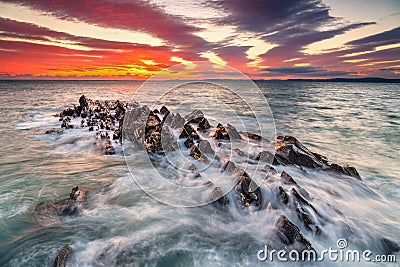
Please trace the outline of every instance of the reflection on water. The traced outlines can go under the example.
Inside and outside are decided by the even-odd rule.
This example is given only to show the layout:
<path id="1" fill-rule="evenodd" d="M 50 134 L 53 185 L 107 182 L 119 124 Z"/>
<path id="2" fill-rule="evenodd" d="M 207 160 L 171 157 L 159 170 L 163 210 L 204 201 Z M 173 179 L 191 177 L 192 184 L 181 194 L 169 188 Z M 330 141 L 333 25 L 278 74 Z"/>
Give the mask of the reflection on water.
<path id="1" fill-rule="evenodd" d="M 230 216 L 221 214 L 210 208 L 187 209 L 165 206 L 148 197 L 131 181 L 122 155 L 102 156 L 93 147 L 95 137 L 84 129 L 67 132 L 59 136 L 42 134 L 46 129 L 59 126 L 58 118 L 53 115 L 76 102 L 82 93 L 93 99 L 128 101 L 141 83 L 135 82 L 110 82 L 66 81 L 62 82 L 0 82 L 0 141 L 2 145 L 0 152 L 0 265 L 20 266 L 25 265 L 42 266 L 51 264 L 57 251 L 65 244 L 71 244 L 76 253 L 71 264 L 105 265 L 134 263 L 167 264 L 175 261 L 183 265 L 211 266 L 226 266 L 239 262 L 243 265 L 257 265 L 255 254 L 263 243 L 265 236 L 273 227 L 278 211 L 269 209 L 245 216 L 236 210 L 229 210 Z M 315 173 L 304 174 L 293 170 L 303 187 L 307 189 L 318 209 L 323 210 L 335 223 L 326 225 L 329 235 L 325 241 L 307 236 L 318 249 L 330 244 L 340 237 L 341 224 L 347 223 L 356 233 L 355 238 L 349 241 L 360 247 L 376 246 L 368 232 L 385 234 L 395 240 L 400 240 L 398 223 L 400 195 L 398 183 L 400 141 L 400 107 L 399 84 L 315 83 L 263 82 L 258 84 L 268 101 L 274 116 L 277 133 L 294 135 L 312 150 L 327 156 L 333 161 L 345 163 L 356 166 L 366 184 L 351 180 L 334 180 L 330 177 Z M 60 203 L 67 199 L 71 186 L 76 184 L 95 192 L 90 205 L 80 216 L 68 218 L 62 224 L 55 227 L 41 227 L 34 220 L 33 208 L 37 203 L 47 200 Z M 334 215 L 328 204 L 339 208 L 346 216 Z M 152 95 L 163 89 L 162 85 L 155 83 Z M 172 96 L 170 102 L 175 97 L 176 103 L 180 103 L 182 96 Z M 213 110 L 207 110 L 206 115 L 218 117 L 218 113 L 212 114 Z M 273 193 L 266 187 L 263 192 L 267 196 Z M 365 240 L 358 239 L 365 234 Z"/>

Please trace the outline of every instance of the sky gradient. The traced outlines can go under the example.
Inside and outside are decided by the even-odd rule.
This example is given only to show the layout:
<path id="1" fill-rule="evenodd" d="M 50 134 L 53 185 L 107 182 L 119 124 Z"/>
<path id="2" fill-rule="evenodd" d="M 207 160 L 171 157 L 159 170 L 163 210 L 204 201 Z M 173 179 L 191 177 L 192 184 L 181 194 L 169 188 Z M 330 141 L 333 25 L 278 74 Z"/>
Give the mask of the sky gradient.
<path id="1" fill-rule="evenodd" d="M 400 1 L 396 0 L 205 0 L 186 0 L 119 1 L 101 0 L 64 1 L 50 0 L 25 0 L 21 1 L 0 1 L 0 79 L 145 79 L 167 67 L 179 64 L 190 70 L 196 67 L 195 61 L 208 61 L 211 69 L 217 72 L 220 68 L 215 64 L 226 64 L 256 79 L 322 78 L 345 77 L 349 78 L 370 77 L 400 78 Z M 221 73 L 221 78 L 230 78 L 228 73 Z"/>

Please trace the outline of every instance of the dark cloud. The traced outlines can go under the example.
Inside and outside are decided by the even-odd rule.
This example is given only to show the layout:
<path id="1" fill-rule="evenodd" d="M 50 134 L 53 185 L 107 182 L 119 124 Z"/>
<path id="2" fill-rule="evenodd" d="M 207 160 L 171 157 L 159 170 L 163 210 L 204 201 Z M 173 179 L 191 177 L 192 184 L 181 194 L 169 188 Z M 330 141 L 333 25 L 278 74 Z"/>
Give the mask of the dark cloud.
<path id="1" fill-rule="evenodd" d="M 329 8 L 320 0 L 252 0 L 247 1 L 237 0 L 220 0 L 211 2 L 218 8 L 223 8 L 229 13 L 226 18 L 221 19 L 220 23 L 236 25 L 241 31 L 256 33 L 268 42 L 278 45 L 262 56 L 266 64 L 280 62 L 292 58 L 300 57 L 304 56 L 303 50 L 307 45 L 330 38 L 344 33 L 351 30 L 375 23 L 373 22 L 351 23 L 344 24 L 343 20 L 333 17 L 329 13 Z"/>
<path id="2" fill-rule="evenodd" d="M 210 44 L 200 37 L 193 34 L 199 30 L 197 27 L 185 24 L 181 18 L 167 14 L 159 7 L 146 1 L 120 1 L 98 0 L 82 0 L 75 4 L 69 1 L 47 0 L 28 0 L 14 1 L 6 0 L 6 2 L 19 3 L 38 10 L 47 12 L 56 17 L 67 20 L 77 20 L 100 26 L 130 30 L 143 31 L 156 36 L 173 44 L 185 47 L 201 49 L 209 48 Z"/>
<path id="3" fill-rule="evenodd" d="M 363 38 L 352 41 L 347 43 L 347 45 L 361 46 L 364 47 L 366 46 L 373 47 L 381 46 L 391 44 L 399 43 L 400 41 L 400 27 L 399 27 L 380 33 L 376 34 Z"/>

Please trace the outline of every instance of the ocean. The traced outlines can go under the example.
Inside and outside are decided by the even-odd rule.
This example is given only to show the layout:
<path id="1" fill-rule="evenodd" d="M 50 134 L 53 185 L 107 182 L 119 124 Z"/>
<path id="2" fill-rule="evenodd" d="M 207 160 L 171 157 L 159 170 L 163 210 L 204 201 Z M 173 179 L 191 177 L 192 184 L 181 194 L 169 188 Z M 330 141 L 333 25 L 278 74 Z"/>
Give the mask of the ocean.
<path id="1" fill-rule="evenodd" d="M 268 263 L 258 260 L 257 252 L 263 248 L 278 216 L 283 212 L 279 209 L 267 209 L 245 213 L 232 204 L 227 212 L 221 212 L 210 205 L 188 208 L 168 205 L 155 200 L 140 189 L 130 175 L 121 146 L 115 145 L 116 155 L 105 156 L 96 149 L 94 134 L 86 129 L 69 129 L 58 135 L 44 134 L 47 129 L 60 127 L 58 112 L 77 103 L 82 94 L 92 99 L 129 102 L 142 83 L 135 81 L 0 81 L 0 266 L 51 266 L 58 251 L 68 243 L 74 251 L 68 262 L 69 266 L 256 266 L 283 265 L 277 261 Z M 400 176 L 400 85 L 379 83 L 279 82 L 256 82 L 268 103 L 274 122 L 274 135 L 293 135 L 311 150 L 325 156 L 331 161 L 356 167 L 363 180 L 332 178 L 327 172 L 304 172 L 289 168 L 297 182 L 310 194 L 313 205 L 329 218 L 329 222 L 322 226 L 325 233 L 323 239 L 299 228 L 317 251 L 336 246 L 336 239 L 346 238 L 351 249 L 379 251 L 381 237 L 400 243 Z M 74 184 L 94 193 L 79 214 L 48 225 L 39 224 L 34 209 L 40 202 L 65 203 Z M 231 124 L 238 122 L 211 103 L 204 114 Z M 194 106 L 184 100 L 191 96 L 173 95 L 159 102 L 181 103 L 180 112 L 189 113 Z M 229 81 L 247 95 L 250 105 L 256 109 L 265 104 L 252 99 L 252 91 L 239 81 Z M 151 85 L 148 94 L 163 93 L 170 84 L 160 81 Z M 354 263 L 329 261 L 324 264 L 330 266 L 365 266 L 366 262 Z M 236 111 L 241 114 L 245 123 L 255 123 L 239 105 Z M 263 194 L 270 196 L 269 185 L 264 185 Z M 329 206 L 341 211 L 334 214 Z M 351 228 L 351 234 L 345 230 Z"/>

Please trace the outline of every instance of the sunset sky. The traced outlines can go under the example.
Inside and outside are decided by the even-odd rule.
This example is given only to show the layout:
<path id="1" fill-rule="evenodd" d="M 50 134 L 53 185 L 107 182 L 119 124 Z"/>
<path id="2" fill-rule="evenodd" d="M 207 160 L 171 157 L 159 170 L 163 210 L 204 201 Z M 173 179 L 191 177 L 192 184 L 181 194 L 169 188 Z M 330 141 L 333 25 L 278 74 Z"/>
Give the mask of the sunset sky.
<path id="1" fill-rule="evenodd" d="M 197 67 L 195 61 L 209 61 L 211 69 L 218 71 L 216 64 L 226 64 L 256 79 L 359 77 L 369 76 L 391 78 L 400 78 L 400 0 L 168 0 L 134 1 L 89 0 L 73 1 L 41 0 L 0 1 L 0 79 L 145 79 L 167 67 L 182 63 L 188 69 Z M 229 77 L 228 73 L 221 73 L 221 77 Z"/>

